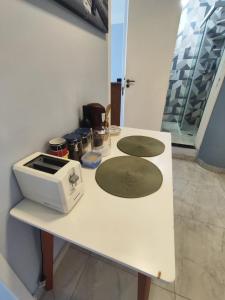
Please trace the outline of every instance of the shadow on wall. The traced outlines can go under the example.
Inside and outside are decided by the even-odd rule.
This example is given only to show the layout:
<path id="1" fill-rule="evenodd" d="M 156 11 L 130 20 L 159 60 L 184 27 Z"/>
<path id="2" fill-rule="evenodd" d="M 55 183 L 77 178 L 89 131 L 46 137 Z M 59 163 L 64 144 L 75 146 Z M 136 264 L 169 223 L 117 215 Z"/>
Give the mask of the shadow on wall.
<path id="1" fill-rule="evenodd" d="M 21 222 L 9 217 L 6 224 L 6 233 L 8 237 L 6 246 L 8 250 L 6 258 L 7 260 L 13 268 L 15 272 L 29 292 L 34 293 L 37 287 L 35 283 L 39 282 L 41 271 L 41 252 L 40 231 L 30 226 L 26 225 Z M 26 271 L 22 273 L 21 269 L 25 270 L 28 266 L 29 262 L 32 262 L 32 270 L 36 270 L 31 274 L 30 272 Z M 16 234 L 13 235 L 13 239 L 8 236 L 12 236 L 12 232 L 16 229 Z M 29 249 L 24 258 L 24 249 Z M 31 287 L 31 278 L 33 282 Z M 15 244 L 16 246 L 16 252 L 15 249 Z M 39 261 L 36 259 L 39 258 Z M 19 273 L 16 272 L 19 270 Z"/>
<path id="2" fill-rule="evenodd" d="M 43 10 L 64 20 L 65 21 L 70 23 L 82 29 L 82 30 L 89 31 L 90 33 L 95 35 L 99 37 L 99 38 L 106 39 L 106 35 L 99 30 L 97 29 L 93 26 L 87 23 L 87 22 L 77 15 L 76 15 L 68 9 L 65 8 L 53 0 L 24 0 L 28 3 L 37 7 L 38 8 Z"/>
<path id="3" fill-rule="evenodd" d="M 1 230 L 7 234 L 0 238 L 5 239 L 5 243 L 7 251 L 5 256 L 7 260 L 13 268 L 16 274 L 17 270 L 26 269 L 27 263 L 32 262 L 33 265 L 32 268 L 37 271 L 32 274 L 28 272 L 23 272 L 19 271 L 20 278 L 29 291 L 33 292 L 36 287 L 26 286 L 26 283 L 30 283 L 30 278 L 33 278 L 34 282 L 38 282 L 41 270 L 41 266 L 40 261 L 36 259 L 37 257 L 40 259 L 41 255 L 40 231 L 34 228 L 14 219 L 8 214 L 7 218 L 1 218 Z M 16 180 L 14 173 L 11 168 L 10 173 L 9 183 L 10 193 L 10 202 L 6 205 L 10 208 L 16 205 L 23 198 Z M 29 249 L 24 257 L 24 249 Z"/>

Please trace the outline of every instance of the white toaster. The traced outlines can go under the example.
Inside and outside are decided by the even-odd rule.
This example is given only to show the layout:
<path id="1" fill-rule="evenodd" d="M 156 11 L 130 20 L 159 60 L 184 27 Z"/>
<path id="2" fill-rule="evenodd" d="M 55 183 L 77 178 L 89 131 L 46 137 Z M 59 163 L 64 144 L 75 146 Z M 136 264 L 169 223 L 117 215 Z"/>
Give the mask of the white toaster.
<path id="1" fill-rule="evenodd" d="M 61 212 L 68 213 L 78 201 L 84 193 L 82 176 L 81 171 L 81 166 L 79 162 L 57 157 L 43 153 L 37 152 L 22 160 L 15 164 L 13 167 L 14 172 L 21 190 L 24 197 L 33 201 L 37 202 Z"/>

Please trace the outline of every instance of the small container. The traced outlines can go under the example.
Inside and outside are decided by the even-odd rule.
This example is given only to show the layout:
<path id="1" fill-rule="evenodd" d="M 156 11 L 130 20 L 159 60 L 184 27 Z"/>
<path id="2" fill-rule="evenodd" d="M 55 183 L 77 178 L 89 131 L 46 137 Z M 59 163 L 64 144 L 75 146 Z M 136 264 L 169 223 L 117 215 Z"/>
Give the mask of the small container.
<path id="1" fill-rule="evenodd" d="M 93 151 L 100 153 L 103 157 L 108 155 L 110 153 L 111 147 L 111 139 L 110 135 L 109 130 L 108 128 L 103 128 L 100 130 L 93 130 Z"/>
<path id="2" fill-rule="evenodd" d="M 111 137 L 113 134 L 115 136 L 120 134 L 121 132 L 121 128 L 120 127 L 115 125 L 111 125 L 109 128 L 110 133 Z"/>
<path id="3" fill-rule="evenodd" d="M 87 152 L 87 153 L 83 155 L 81 159 L 83 167 L 94 169 L 98 167 L 98 166 L 101 162 L 102 157 L 101 154 L 93 151 L 89 152 Z"/>
<path id="4" fill-rule="evenodd" d="M 84 153 L 90 152 L 92 149 L 92 136 L 91 132 L 86 135 L 83 135 L 82 137 L 82 141 Z"/>
<path id="5" fill-rule="evenodd" d="M 63 138 L 55 138 L 49 141 L 49 149 L 48 153 L 55 156 L 66 158 L 68 158 L 68 154 L 69 154 L 67 146 L 67 143 L 65 139 Z"/>
<path id="6" fill-rule="evenodd" d="M 64 136 L 65 140 L 66 139 L 68 147 L 69 153 L 69 159 L 76 160 L 76 161 L 80 161 L 83 154 L 83 148 L 82 144 L 81 137 L 79 134 L 73 133 L 71 133 Z"/>
<path id="7" fill-rule="evenodd" d="M 49 144 L 50 150 L 56 151 L 65 149 L 66 147 L 67 149 L 67 144 L 65 139 L 63 138 L 55 138 L 51 140 L 50 139 Z"/>
<path id="8" fill-rule="evenodd" d="M 79 128 L 75 130 L 75 133 L 81 135 L 82 142 L 83 148 L 83 153 L 86 153 L 91 151 L 92 149 L 92 129 L 88 128 Z"/>
<path id="9" fill-rule="evenodd" d="M 68 158 L 69 156 L 69 152 L 67 148 L 65 148 L 65 149 L 57 151 L 50 150 L 47 152 L 51 155 L 52 155 L 64 158 Z"/>

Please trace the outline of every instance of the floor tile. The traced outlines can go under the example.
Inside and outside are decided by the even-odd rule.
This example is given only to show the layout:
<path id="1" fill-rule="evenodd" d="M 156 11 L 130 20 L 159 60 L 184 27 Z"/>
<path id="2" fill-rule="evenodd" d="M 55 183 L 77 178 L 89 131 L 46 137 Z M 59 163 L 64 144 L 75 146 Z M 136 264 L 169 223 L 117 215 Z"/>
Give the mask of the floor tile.
<path id="1" fill-rule="evenodd" d="M 176 294 L 175 300 L 190 300 L 192 299 L 185 298 L 181 296 L 177 295 Z"/>
<path id="2" fill-rule="evenodd" d="M 196 300 L 224 300 L 225 298 L 224 282 L 219 278 L 219 274 L 216 270 L 212 270 L 207 266 L 197 264 L 193 261 L 183 258 L 180 265 L 182 267 L 177 273 L 176 289 L 177 293 L 186 295 L 187 299 Z"/>
<path id="3" fill-rule="evenodd" d="M 42 300 L 55 300 L 55 296 L 54 291 L 48 291 L 50 292 L 45 292 L 44 296 L 40 299 Z M 60 300 L 65 300 L 63 299 L 62 299 Z"/>
<path id="4" fill-rule="evenodd" d="M 197 185 L 206 184 L 209 186 L 219 185 L 219 181 L 220 175 L 205 169 L 193 161 L 188 161 L 177 159 L 173 159 L 173 173 L 174 183 L 177 184 L 182 180 L 186 182 L 186 183 L 197 184 Z"/>
<path id="5" fill-rule="evenodd" d="M 111 300 L 119 299 L 122 300 L 136 300 L 137 286 L 137 277 L 129 273 L 123 271 L 94 257 L 90 257 L 87 265 L 85 269 L 79 282 L 78 286 L 71 299 L 72 300 Z"/>
<path id="6" fill-rule="evenodd" d="M 213 173 L 202 168 L 197 163 L 179 160 L 174 160 L 173 167 L 174 165 L 174 208 L 175 214 L 191 218 L 195 220 L 214 225 L 224 227 L 225 229 L 225 191 L 222 187 L 225 185 L 225 177 L 222 177 L 218 174 Z"/>
<path id="7" fill-rule="evenodd" d="M 221 173 L 217 175 L 218 177 L 218 179 L 220 187 L 225 194 L 225 183 L 224 185 L 225 181 L 225 173 Z"/>
<path id="8" fill-rule="evenodd" d="M 89 260 L 78 286 L 71 299 L 72 300 L 136 300 L 137 298 L 137 275 L 132 274 L 105 262 L 94 257 L 90 257 Z M 149 300 L 175 300 L 175 295 L 172 293 L 153 284 L 152 283 Z"/>
<path id="9" fill-rule="evenodd" d="M 171 283 L 168 283 L 158 279 L 154 278 L 152 280 L 153 284 L 166 290 L 174 293 L 175 291 L 175 282 Z"/>
<path id="10" fill-rule="evenodd" d="M 193 300 L 225 300 L 225 259 L 224 236 L 224 229 L 194 221 L 190 219 L 182 217 L 175 217 L 175 233 L 176 255 L 176 275 L 175 290 L 177 294 L 182 295 Z"/>
<path id="11" fill-rule="evenodd" d="M 219 226 L 225 228 L 225 195 L 218 186 L 211 187 L 206 184 L 199 185 L 186 182 L 181 183 L 183 181 L 180 181 L 180 186 L 178 189 L 175 186 L 174 195 L 174 210 L 176 215 L 184 216 L 195 220 L 213 225 Z"/>
<path id="12" fill-rule="evenodd" d="M 80 278 L 82 273 L 83 272 L 88 261 L 88 255 L 82 252 L 75 248 L 70 247 L 66 255 L 62 261 L 54 277 L 54 291 L 46 293 L 42 299 L 43 300 L 69 300 L 75 289 L 78 284 Z"/>
<path id="13" fill-rule="evenodd" d="M 152 285 L 151 288 L 150 293 L 149 300 L 175 300 L 176 298 L 175 299 L 175 294 L 170 292 L 155 285 Z M 125 299 L 128 300 L 130 299 Z M 134 300 L 136 300 L 135 298 Z"/>

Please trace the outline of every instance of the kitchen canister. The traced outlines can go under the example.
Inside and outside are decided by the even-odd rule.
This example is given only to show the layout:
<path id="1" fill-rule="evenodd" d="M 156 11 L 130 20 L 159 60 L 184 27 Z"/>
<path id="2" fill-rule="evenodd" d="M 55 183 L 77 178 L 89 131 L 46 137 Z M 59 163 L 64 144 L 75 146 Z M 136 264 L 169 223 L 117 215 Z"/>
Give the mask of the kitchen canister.
<path id="1" fill-rule="evenodd" d="M 75 130 L 75 133 L 80 135 L 81 137 L 83 149 L 83 152 L 84 154 L 91 151 L 92 149 L 92 129 L 88 128 L 79 128 Z"/>
<path id="2" fill-rule="evenodd" d="M 67 147 L 67 143 L 65 139 L 63 138 L 55 138 L 49 141 L 49 148 L 48 153 L 55 156 L 66 158 L 68 158 L 69 152 Z"/>
<path id="3" fill-rule="evenodd" d="M 64 136 L 65 139 L 67 143 L 69 152 L 69 159 L 75 160 L 77 161 L 81 161 L 81 158 L 84 152 L 83 153 L 83 148 L 81 135 L 74 132 L 69 134 L 68 134 Z"/>

